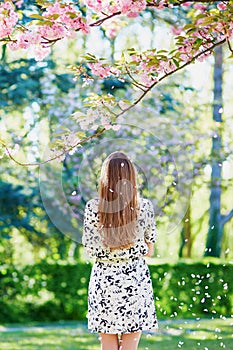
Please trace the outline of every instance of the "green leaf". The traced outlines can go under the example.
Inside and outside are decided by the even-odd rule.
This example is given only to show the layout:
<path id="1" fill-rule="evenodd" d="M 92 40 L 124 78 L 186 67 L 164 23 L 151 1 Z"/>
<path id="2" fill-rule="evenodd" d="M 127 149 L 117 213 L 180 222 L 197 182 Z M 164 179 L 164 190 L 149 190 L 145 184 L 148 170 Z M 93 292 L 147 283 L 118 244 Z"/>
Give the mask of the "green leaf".
<path id="1" fill-rule="evenodd" d="M 214 8 L 212 10 L 211 8 L 209 12 L 212 14 L 219 15 L 220 13 L 220 11 L 218 9 Z"/>
<path id="2" fill-rule="evenodd" d="M 86 116 L 81 112 L 78 111 L 72 114 L 72 118 L 76 120 L 77 122 L 81 120 L 86 119 Z"/>
<path id="3" fill-rule="evenodd" d="M 4 146 L 6 146 L 6 144 L 4 140 L 0 139 L 0 146 L 6 147 Z"/>
<path id="4" fill-rule="evenodd" d="M 122 52 L 121 57 L 121 62 L 124 64 L 126 61 L 125 57 L 124 52 Z"/>
<path id="5" fill-rule="evenodd" d="M 124 100 L 122 100 L 118 102 L 122 102 L 126 104 L 131 105 L 133 103 L 128 100 L 122 99 Z"/>
<path id="6" fill-rule="evenodd" d="M 76 136 L 80 138 L 81 139 L 86 137 L 86 133 L 82 131 L 80 131 L 76 133 Z"/>
<path id="7" fill-rule="evenodd" d="M 59 127 L 59 128 L 69 133 L 70 133 L 70 129 L 62 125 Z"/>
<path id="8" fill-rule="evenodd" d="M 116 121 L 116 116 L 112 115 L 110 117 L 111 123 L 115 123 Z"/>
<path id="9" fill-rule="evenodd" d="M 51 18 L 55 20 L 59 18 L 61 16 L 58 14 L 54 14 L 47 17 L 50 18 Z"/>
<path id="10" fill-rule="evenodd" d="M 156 52 L 159 54 L 162 53 L 167 53 L 169 51 L 165 50 L 160 50 Z"/>
<path id="11" fill-rule="evenodd" d="M 41 20 L 42 19 L 43 21 L 44 17 L 38 14 L 33 14 L 29 16 L 30 18 L 39 19 Z"/>
<path id="12" fill-rule="evenodd" d="M 127 52 L 130 54 L 128 55 L 132 55 L 136 53 L 136 50 L 133 48 L 129 48 L 131 49 L 127 49 Z"/>
<path id="13" fill-rule="evenodd" d="M 178 69 L 179 66 L 179 62 L 173 57 L 172 59 Z"/>
<path id="14" fill-rule="evenodd" d="M 96 56 L 92 54 L 88 53 L 84 56 L 81 57 L 87 57 L 92 58 L 97 60 Z"/>
<path id="15" fill-rule="evenodd" d="M 73 12 L 66 12 L 67 15 L 72 19 L 76 18 L 77 16 L 77 14 Z"/>
<path id="16" fill-rule="evenodd" d="M 46 21 L 39 21 L 38 20 L 37 25 L 47 25 L 52 26 L 53 24 L 54 23 L 48 20 L 44 20 Z"/>
<path id="17" fill-rule="evenodd" d="M 51 5 L 51 3 L 47 1 L 40 0 L 36 0 L 37 5 L 38 5 L 43 8 L 45 8 Z"/>

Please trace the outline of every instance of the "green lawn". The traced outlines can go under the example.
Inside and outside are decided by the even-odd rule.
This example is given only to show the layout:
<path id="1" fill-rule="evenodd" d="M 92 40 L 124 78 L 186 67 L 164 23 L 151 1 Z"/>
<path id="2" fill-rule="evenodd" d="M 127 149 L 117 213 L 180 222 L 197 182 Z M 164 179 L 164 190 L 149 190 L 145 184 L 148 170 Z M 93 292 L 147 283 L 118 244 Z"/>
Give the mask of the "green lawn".
<path id="1" fill-rule="evenodd" d="M 144 333 L 141 338 L 139 348 L 141 350 L 173 350 L 177 349 L 190 350 L 200 350 L 233 349 L 233 319 L 224 319 L 192 321 L 190 320 L 160 321 L 159 330 L 157 334 L 148 334 Z M 27 350 L 36 350 L 40 349 L 47 350 L 99 350 L 100 346 L 97 334 L 92 334 L 88 333 L 86 324 L 79 322 L 58 322 L 60 323 L 39 324 L 28 326 L 11 325 L 7 326 L 0 326 L 0 349 L 16 350 L 20 349 Z"/>

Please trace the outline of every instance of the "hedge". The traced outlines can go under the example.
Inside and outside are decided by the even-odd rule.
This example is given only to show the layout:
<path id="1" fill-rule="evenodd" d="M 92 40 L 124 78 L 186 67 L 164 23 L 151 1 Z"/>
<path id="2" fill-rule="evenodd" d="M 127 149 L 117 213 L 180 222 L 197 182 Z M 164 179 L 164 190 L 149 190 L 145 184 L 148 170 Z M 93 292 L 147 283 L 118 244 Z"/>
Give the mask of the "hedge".
<path id="1" fill-rule="evenodd" d="M 87 306 L 87 290 L 92 264 L 80 263 L 69 265 L 40 263 L 19 269 L 4 265 L 0 267 L 0 323 L 64 320 L 86 320 Z M 233 287 L 232 283 L 233 273 L 233 265 L 229 264 L 205 263 L 179 263 L 175 264 L 163 264 L 149 265 L 153 285 L 158 318 L 188 318 L 229 316 L 233 313 Z"/>

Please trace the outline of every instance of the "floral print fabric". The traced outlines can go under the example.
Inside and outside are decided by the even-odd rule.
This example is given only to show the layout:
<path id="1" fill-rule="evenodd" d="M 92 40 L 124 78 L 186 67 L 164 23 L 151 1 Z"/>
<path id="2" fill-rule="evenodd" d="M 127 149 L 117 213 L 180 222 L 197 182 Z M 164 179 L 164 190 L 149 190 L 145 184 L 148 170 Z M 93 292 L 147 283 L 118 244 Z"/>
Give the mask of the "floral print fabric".
<path id="1" fill-rule="evenodd" d="M 140 211 L 137 226 L 137 237 L 132 247 L 128 249 L 118 249 L 111 251 L 103 246 L 98 231 L 98 199 L 96 198 L 87 202 L 84 215 L 84 228 L 82 242 L 84 246 L 88 248 L 90 256 L 97 259 L 94 264 L 92 270 L 89 283 L 88 298 L 88 327 L 91 332 L 99 332 L 113 334 L 119 334 L 135 332 L 141 330 L 151 330 L 157 328 L 157 322 L 152 285 L 149 270 L 143 255 L 147 253 L 148 249 L 145 238 L 147 242 L 156 242 L 156 234 L 153 205 L 148 199 L 140 198 Z"/>

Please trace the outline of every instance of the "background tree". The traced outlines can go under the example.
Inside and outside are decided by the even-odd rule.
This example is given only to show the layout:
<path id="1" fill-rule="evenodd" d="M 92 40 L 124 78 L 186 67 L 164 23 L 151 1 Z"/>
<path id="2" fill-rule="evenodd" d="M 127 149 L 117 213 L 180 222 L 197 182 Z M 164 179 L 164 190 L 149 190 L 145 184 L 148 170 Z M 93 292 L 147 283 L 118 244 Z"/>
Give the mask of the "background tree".
<path id="1" fill-rule="evenodd" d="M 8 131 L 1 135 L 2 151 L 22 165 L 33 164 L 39 165 L 42 161 L 48 162 L 52 159 L 59 159 L 64 161 L 63 180 L 66 197 L 74 216 L 72 234 L 81 230 L 76 220 L 82 220 L 82 212 L 86 197 L 80 196 L 77 191 L 79 184 L 75 177 L 83 158 L 87 141 L 90 147 L 109 137 L 137 137 L 139 142 L 138 158 L 143 160 L 143 153 L 139 150 L 146 142 L 155 153 L 162 144 L 146 132 L 124 129 L 123 123 L 132 121 L 139 126 L 145 124 L 145 115 L 139 116 L 147 108 L 148 122 L 152 131 L 159 123 L 159 131 L 163 140 L 168 140 L 168 144 L 157 153 L 161 163 L 151 165 L 148 157 L 146 170 L 159 179 L 157 188 L 161 186 L 163 174 L 167 187 L 167 192 L 158 194 L 147 191 L 145 177 L 140 178 L 144 195 L 152 195 L 159 216 L 158 221 L 161 225 L 165 224 L 166 216 L 172 215 L 178 196 L 178 187 L 193 179 L 193 174 L 189 167 L 178 183 L 169 148 L 178 154 L 180 137 L 183 146 L 192 159 L 195 173 L 194 192 L 202 176 L 201 171 L 208 163 L 199 145 L 198 138 L 208 145 L 208 135 L 199 135 L 201 126 L 197 116 L 207 112 L 192 105 L 189 110 L 185 103 L 187 94 L 181 92 L 189 87 L 173 83 L 183 79 L 183 75 L 177 73 L 196 60 L 203 60 L 213 48 L 227 41 L 230 49 L 231 1 L 227 4 L 218 2 L 203 4 L 194 2 L 189 6 L 181 6 L 181 2 L 147 2 L 145 9 L 135 0 L 137 23 L 132 17 L 132 6 L 119 12 L 110 7 L 105 8 L 106 14 L 101 13 L 93 2 L 82 7 L 76 3 L 69 9 L 61 2 L 46 3 L 41 1 L 34 4 L 25 1 L 21 9 L 22 15 L 8 36 L 2 37 L 4 43 L 2 52 L 3 60 L 2 71 L 4 78 L 2 84 L 2 100 L 5 105 L 2 117 L 6 123 Z M 194 218 L 196 211 L 191 198 L 190 208 L 183 220 L 180 255 L 190 255 L 198 233 L 198 224 L 206 221 L 205 209 L 197 225 Z M 159 29 L 168 30 L 164 23 L 175 25 L 172 29 L 176 36 L 176 40 L 165 47 L 154 47 L 156 42 L 152 40 Z M 85 24 L 97 32 L 99 26 L 100 40 L 107 53 L 107 58 L 104 51 L 87 54 L 93 41 L 92 33 L 83 33 L 87 28 Z M 148 22 L 150 28 L 147 35 L 151 37 L 150 48 L 146 47 L 138 41 L 132 42 L 133 34 L 135 40 L 135 24 L 145 30 Z M 51 54 L 41 62 L 19 57 L 33 48 L 36 59 L 42 59 L 41 54 Z M 27 128 L 18 135 L 16 122 L 25 125 L 22 114 L 28 114 Z M 5 17 L 14 18 L 15 10 L 5 1 Z M 15 157 L 8 145 L 20 144 L 21 150 Z M 52 152 L 47 152 L 46 158 L 42 159 L 43 147 L 48 141 Z M 159 119 L 159 115 L 152 117 L 156 109 L 169 120 L 169 124 Z M 91 167 L 95 175 L 92 179 L 96 183 L 95 165 L 101 163 L 102 158 L 98 157 Z M 44 39 L 41 35 L 37 43 L 32 41 L 31 33 L 43 33 Z M 47 201 L 55 204 L 54 197 L 55 192 L 48 192 Z M 174 136 L 168 124 L 177 126 L 178 130 Z M 65 51 L 65 47 L 69 54 L 60 58 L 59 49 Z M 86 22 L 86 12 L 92 17 L 92 24 Z M 122 48 L 119 42 L 122 37 L 128 38 Z M 61 221 L 65 214 L 58 210 L 57 217 Z M 52 242 L 57 246 L 63 239 L 59 237 Z M 73 20 L 79 18 L 78 26 L 75 30 Z M 129 30 L 128 35 L 120 32 L 121 28 Z M 68 20 L 69 33 L 63 31 Z M 66 38 L 72 33 L 76 35 L 77 39 Z M 67 62 L 71 67 L 71 71 L 67 71 Z M 164 20 L 157 25 L 158 18 Z M 123 56 L 119 53 L 123 48 Z M 69 117 L 75 112 L 74 118 Z"/>
<path id="2" fill-rule="evenodd" d="M 226 215 L 221 214 L 221 182 L 222 165 L 225 159 L 225 156 L 222 144 L 222 137 L 223 121 L 222 117 L 223 107 L 223 98 L 222 94 L 223 78 L 223 50 L 221 46 L 215 49 L 214 78 L 214 82 L 213 119 L 215 123 L 215 129 L 213 133 L 212 140 L 211 161 L 212 159 L 211 167 L 212 165 L 210 188 L 210 194 L 209 225 L 206 247 L 205 256 L 211 256 L 220 257 L 224 226 L 233 216 L 233 209 Z"/>

